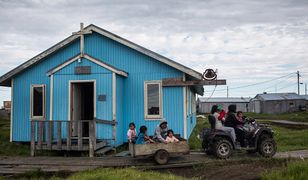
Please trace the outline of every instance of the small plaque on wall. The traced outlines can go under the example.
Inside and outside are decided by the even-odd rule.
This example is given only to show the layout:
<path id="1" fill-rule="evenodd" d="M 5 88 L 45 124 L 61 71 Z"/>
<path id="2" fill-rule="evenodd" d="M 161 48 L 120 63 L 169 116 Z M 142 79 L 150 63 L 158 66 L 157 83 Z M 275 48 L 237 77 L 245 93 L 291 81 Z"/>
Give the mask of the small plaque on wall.
<path id="1" fill-rule="evenodd" d="M 98 101 L 106 101 L 106 95 L 98 95 Z"/>
<path id="2" fill-rule="evenodd" d="M 75 68 L 75 74 L 91 74 L 91 66 L 78 66 L 76 67 Z"/>

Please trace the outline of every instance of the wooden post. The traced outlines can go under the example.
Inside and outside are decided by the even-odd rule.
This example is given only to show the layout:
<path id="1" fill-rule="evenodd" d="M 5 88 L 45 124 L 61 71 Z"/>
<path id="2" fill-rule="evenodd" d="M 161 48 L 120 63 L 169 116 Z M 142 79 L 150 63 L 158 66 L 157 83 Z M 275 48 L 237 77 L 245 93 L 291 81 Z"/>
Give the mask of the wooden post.
<path id="1" fill-rule="evenodd" d="M 53 133 L 53 123 L 55 122 L 51 121 L 46 122 L 48 123 L 48 138 L 47 145 L 49 150 L 53 149 L 52 148 L 52 141 L 53 137 L 52 139 Z"/>
<path id="2" fill-rule="evenodd" d="M 46 143 L 47 139 L 46 138 L 47 134 L 46 133 L 46 121 L 42 121 L 42 138 L 41 138 L 42 140 L 42 144 Z"/>
<path id="3" fill-rule="evenodd" d="M 94 145 L 96 140 L 95 136 L 94 125 L 95 120 L 91 121 L 89 121 L 89 157 L 94 157 Z"/>
<path id="4" fill-rule="evenodd" d="M 43 134 L 42 129 L 43 131 L 43 125 L 42 127 L 43 123 L 42 125 L 43 122 L 42 121 L 38 121 L 38 135 L 37 140 L 38 138 L 38 144 L 37 142 L 38 149 L 42 149 L 42 142 Z"/>
<path id="5" fill-rule="evenodd" d="M 61 126 L 62 124 L 60 120 L 58 123 L 57 121 L 57 149 L 60 150 L 62 149 L 62 128 L 61 130 L 62 127 Z"/>
<path id="6" fill-rule="evenodd" d="M 36 122 L 35 121 L 31 121 L 31 156 L 35 156 L 35 130 L 36 132 L 35 128 L 35 124 Z"/>
<path id="7" fill-rule="evenodd" d="M 82 143 L 83 140 L 82 139 L 82 121 L 80 120 L 77 121 L 78 127 L 78 150 L 82 150 L 83 141 Z"/>
<path id="8" fill-rule="evenodd" d="M 67 121 L 67 150 L 71 150 L 71 143 L 72 129 L 72 121 Z"/>

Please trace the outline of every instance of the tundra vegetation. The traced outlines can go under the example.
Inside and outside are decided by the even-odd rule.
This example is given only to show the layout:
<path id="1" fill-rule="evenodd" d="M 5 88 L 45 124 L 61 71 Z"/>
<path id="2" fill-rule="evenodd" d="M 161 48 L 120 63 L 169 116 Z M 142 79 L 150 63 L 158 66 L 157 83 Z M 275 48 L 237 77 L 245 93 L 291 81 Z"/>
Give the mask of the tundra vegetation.
<path id="1" fill-rule="evenodd" d="M 211 163 L 189 168 L 170 169 L 155 171 L 144 171 L 133 168 L 116 169 L 110 168 L 102 168 L 93 170 L 83 171 L 77 173 L 65 172 L 61 172 L 50 174 L 43 172 L 39 170 L 31 172 L 28 172 L 17 177 L 17 178 L 32 179 L 129 179 L 174 179 L 210 179 L 216 176 L 215 175 L 220 174 L 217 178 L 223 179 L 232 177 L 245 179 L 249 176 L 251 178 L 275 180 L 282 179 L 305 179 L 308 175 L 308 161 L 289 159 L 266 159 L 259 157 L 244 157 L 240 158 L 236 158 L 225 161 L 218 160 Z M 282 127 L 275 125 L 271 125 L 275 132 L 275 136 L 278 146 L 278 151 L 284 151 L 308 149 L 308 132 L 306 128 Z M 7 119 L 0 119 L 0 136 L 1 140 L 0 149 L 0 156 L 29 156 L 29 145 L 9 142 L 10 131 L 9 120 Z M 196 126 L 189 140 L 191 149 L 196 150 L 201 150 L 201 145 L 200 141 L 197 137 L 200 131 L 205 127 L 209 127 L 209 124 L 206 118 L 198 118 Z M 236 171 L 244 167 L 251 171 L 247 175 Z M 224 170 L 233 173 L 218 173 Z M 0 180 L 4 178 L 0 176 Z"/>

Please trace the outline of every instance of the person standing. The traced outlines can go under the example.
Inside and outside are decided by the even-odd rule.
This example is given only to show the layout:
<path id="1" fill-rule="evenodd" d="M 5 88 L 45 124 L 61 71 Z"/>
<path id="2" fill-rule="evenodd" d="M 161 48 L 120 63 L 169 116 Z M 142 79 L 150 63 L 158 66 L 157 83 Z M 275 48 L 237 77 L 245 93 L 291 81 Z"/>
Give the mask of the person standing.
<path id="1" fill-rule="evenodd" d="M 129 128 L 127 132 L 127 138 L 129 143 L 135 143 L 137 134 L 136 131 L 135 125 L 132 121 L 129 125 Z"/>

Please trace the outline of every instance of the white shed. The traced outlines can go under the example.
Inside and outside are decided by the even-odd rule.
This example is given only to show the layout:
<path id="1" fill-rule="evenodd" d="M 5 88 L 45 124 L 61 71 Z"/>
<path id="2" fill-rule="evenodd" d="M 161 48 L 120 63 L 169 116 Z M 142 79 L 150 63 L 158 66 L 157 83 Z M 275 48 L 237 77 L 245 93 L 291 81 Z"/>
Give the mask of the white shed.
<path id="1" fill-rule="evenodd" d="M 235 104 L 237 107 L 237 111 L 250 112 L 250 110 L 249 103 L 251 98 L 247 97 L 231 97 L 227 98 L 225 97 L 215 97 L 211 98 L 202 97 L 198 98 L 198 105 L 197 107 L 198 113 L 202 114 L 205 113 L 210 113 L 212 105 L 220 105 L 224 107 L 222 108 L 226 111 L 228 110 L 228 106 L 232 104 Z"/>

